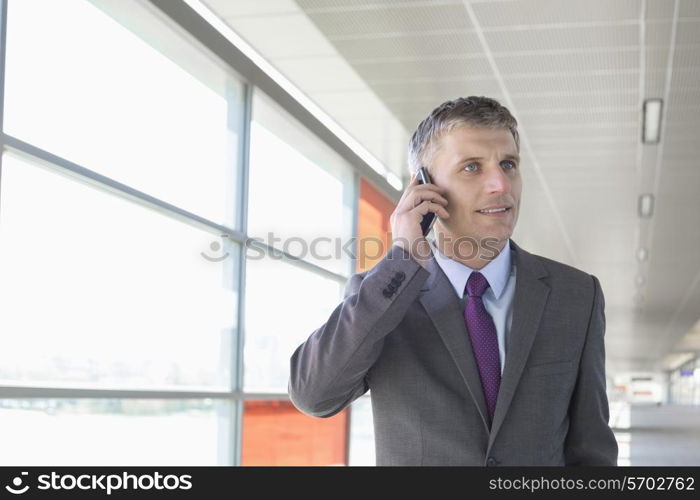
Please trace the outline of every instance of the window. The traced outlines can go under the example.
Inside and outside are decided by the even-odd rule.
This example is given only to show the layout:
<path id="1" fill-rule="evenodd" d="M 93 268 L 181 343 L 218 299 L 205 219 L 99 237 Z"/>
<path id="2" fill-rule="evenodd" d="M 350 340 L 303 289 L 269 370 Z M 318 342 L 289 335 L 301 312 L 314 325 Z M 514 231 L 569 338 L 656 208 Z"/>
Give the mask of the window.
<path id="1" fill-rule="evenodd" d="M 286 392 L 289 373 L 289 359 L 295 348 L 324 323 L 341 300 L 346 277 L 350 274 L 352 252 L 335 252 L 335 244 L 328 241 L 347 243 L 351 240 L 353 217 L 352 211 L 353 175 L 350 167 L 315 136 L 284 112 L 262 93 L 256 92 L 253 99 L 253 118 L 251 126 L 248 235 L 312 264 L 305 269 L 255 249 L 248 249 L 246 276 L 245 391 Z"/>
<path id="2" fill-rule="evenodd" d="M 227 442 L 230 404 L 221 401 L 201 400 L 82 399 L 15 399 L 0 401 L 0 440 L 3 444 L 3 452 L 0 456 L 0 466 L 28 465 L 39 466 L 71 465 L 78 466 L 147 466 L 218 465 L 222 444 Z"/>
<path id="3" fill-rule="evenodd" d="M 343 251 L 341 247 L 350 241 L 353 233 L 353 202 L 354 190 L 352 169 L 340 157 L 314 135 L 272 103 L 263 93 L 255 92 L 253 102 L 253 120 L 251 124 L 249 207 L 248 234 L 289 253 L 340 275 L 347 276 L 351 273 L 352 253 Z M 277 240 L 272 242 L 269 234 Z"/>
<path id="4" fill-rule="evenodd" d="M 231 198 L 235 179 L 233 169 L 238 149 L 238 131 L 230 115 L 236 114 L 236 96 L 242 92 L 242 85 L 227 75 L 214 61 L 176 35 L 139 2 L 132 0 L 122 2 L 71 0 L 10 0 L 8 10 L 4 131 L 8 134 L 160 199 L 225 225 L 233 226 L 236 215 L 235 204 Z M 128 30 L 108 14 L 118 17 Z"/>
<path id="5" fill-rule="evenodd" d="M 346 279 L 353 271 L 356 172 L 347 162 L 268 97 L 255 91 L 197 39 L 146 0 L 0 0 L 7 3 L 3 132 L 0 195 L 0 333 L 0 388 L 13 387 L 0 396 L 0 437 L 6 462 L 33 465 L 335 465 L 348 463 L 349 412 L 345 411 L 327 420 L 301 415 L 286 396 L 290 357 L 294 349 L 325 321 L 341 301 Z M 245 247 L 236 230 L 302 259 L 295 264 Z"/>
<path id="6" fill-rule="evenodd" d="M 0 333 L 8 340 L 0 351 L 0 380 L 6 383 L 30 383 L 42 385 L 77 384 L 92 387 L 157 388 L 185 386 L 228 389 L 230 382 L 230 338 L 237 321 L 234 314 L 237 295 L 222 277 L 226 266 L 202 258 L 214 235 L 34 165 L 14 155 L 4 155 L 0 215 L 0 302 L 5 306 L 0 317 Z M 235 248 L 229 244 L 224 250 L 233 253 Z"/>
<path id="7" fill-rule="evenodd" d="M 359 398 L 352 404 L 350 418 L 351 418 L 350 437 L 350 448 L 349 465 L 354 466 L 372 466 L 376 464 L 375 449 L 374 431 L 371 400 L 369 396 L 364 396 Z"/>
<path id="8" fill-rule="evenodd" d="M 7 461 L 36 465 L 212 465 L 233 463 L 237 400 L 234 370 L 238 324 L 240 244 L 222 236 L 217 224 L 238 229 L 244 116 L 244 84 L 228 69 L 147 2 L 9 0 L 8 5 L 3 130 L 9 144 L 3 143 L 0 203 L 0 336 L 0 386 L 13 386 L 12 396 L 0 400 L 0 419 L 7 424 L 0 432 Z"/>
<path id="9" fill-rule="evenodd" d="M 343 284 L 335 280 L 300 268 L 285 262 L 268 257 L 262 260 L 247 260 L 245 295 L 246 299 L 245 320 L 245 367 L 244 386 L 246 391 L 286 393 L 289 374 L 289 361 L 296 347 L 324 323 L 342 299 Z"/>
<path id="10" fill-rule="evenodd" d="M 354 175 L 351 167 L 319 139 L 259 91 L 253 95 L 253 118 L 251 124 L 248 235 L 304 261 L 309 265 L 300 266 L 250 248 L 246 258 L 244 388 L 246 392 L 286 394 L 290 358 L 296 348 L 324 323 L 341 301 L 346 278 L 352 271 L 352 253 L 353 215 Z M 244 408 L 242 463 L 253 465 L 334 465 L 347 463 L 347 411 L 328 419 L 316 419 L 303 415 L 288 401 L 251 401 Z"/>

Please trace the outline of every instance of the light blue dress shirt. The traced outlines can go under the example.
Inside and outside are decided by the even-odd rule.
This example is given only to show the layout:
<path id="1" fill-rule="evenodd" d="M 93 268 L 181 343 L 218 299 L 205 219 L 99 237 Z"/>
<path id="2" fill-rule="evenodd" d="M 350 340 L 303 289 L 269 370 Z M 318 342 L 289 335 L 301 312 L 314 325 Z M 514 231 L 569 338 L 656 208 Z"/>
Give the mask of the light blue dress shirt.
<path id="1" fill-rule="evenodd" d="M 430 241 L 435 259 L 453 286 L 456 293 L 462 304 L 462 311 L 466 306 L 467 295 L 466 290 L 467 280 L 472 272 L 478 271 L 486 278 L 490 286 L 484 293 L 482 300 L 487 311 L 493 319 L 497 333 L 502 375 L 504 370 L 506 355 L 506 341 L 512 325 L 512 309 L 516 278 L 515 261 L 511 258 L 510 239 L 498 256 L 480 270 L 473 269 L 442 254 L 435 244 L 435 240 Z"/>

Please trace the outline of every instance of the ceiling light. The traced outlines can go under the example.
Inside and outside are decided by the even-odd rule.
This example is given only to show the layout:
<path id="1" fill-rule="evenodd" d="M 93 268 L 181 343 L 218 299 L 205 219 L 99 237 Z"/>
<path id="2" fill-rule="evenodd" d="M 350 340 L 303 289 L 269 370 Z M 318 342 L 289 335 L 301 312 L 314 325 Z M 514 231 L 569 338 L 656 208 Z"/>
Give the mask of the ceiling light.
<path id="1" fill-rule="evenodd" d="M 640 217 L 646 218 L 650 218 L 653 214 L 654 202 L 654 198 L 653 194 L 649 193 L 641 194 L 639 198 L 638 208 L 638 212 Z"/>
<path id="2" fill-rule="evenodd" d="M 657 144 L 660 139 L 661 113 L 662 111 L 662 99 L 656 98 L 645 100 L 643 106 L 643 121 L 642 142 L 645 144 Z"/>
<path id="3" fill-rule="evenodd" d="M 648 258 L 648 251 L 645 247 L 640 247 L 637 251 L 637 257 L 638 261 L 643 262 L 645 262 Z"/>

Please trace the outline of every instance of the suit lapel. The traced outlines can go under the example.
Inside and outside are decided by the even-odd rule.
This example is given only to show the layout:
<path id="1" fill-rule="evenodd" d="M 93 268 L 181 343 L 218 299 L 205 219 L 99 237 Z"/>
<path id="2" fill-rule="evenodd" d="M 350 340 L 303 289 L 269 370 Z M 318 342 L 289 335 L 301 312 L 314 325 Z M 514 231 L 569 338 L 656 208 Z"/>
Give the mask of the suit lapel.
<path id="1" fill-rule="evenodd" d="M 427 269 L 431 274 L 422 290 L 421 301 L 456 365 L 481 416 L 484 427 L 488 433 L 487 408 L 478 370 L 464 320 L 460 301 L 448 279 L 434 258 L 430 258 Z"/>
<path id="2" fill-rule="evenodd" d="M 516 287 L 514 297 L 511 329 L 508 335 L 506 359 L 488 445 L 490 449 L 501 426 L 512 400 L 539 326 L 540 321 L 550 290 L 549 286 L 541 279 L 547 276 L 546 270 L 535 256 L 521 249 L 514 241 L 509 240 L 516 266 Z M 428 263 L 428 270 L 431 274 L 422 290 L 420 300 L 427 312 L 457 366 L 480 413 L 484 427 L 489 433 L 486 404 L 477 365 L 474 357 L 464 319 L 461 303 L 455 294 L 452 285 L 433 257 Z"/>
<path id="3" fill-rule="evenodd" d="M 534 340 L 538 330 L 540 322 L 551 288 L 541 279 L 549 275 L 539 260 L 519 247 L 511 239 L 511 248 L 514 252 L 516 267 L 516 287 L 513 300 L 512 321 L 508 339 L 505 365 L 498 396 L 489 442 L 490 449 L 504 420 L 517 387 Z"/>

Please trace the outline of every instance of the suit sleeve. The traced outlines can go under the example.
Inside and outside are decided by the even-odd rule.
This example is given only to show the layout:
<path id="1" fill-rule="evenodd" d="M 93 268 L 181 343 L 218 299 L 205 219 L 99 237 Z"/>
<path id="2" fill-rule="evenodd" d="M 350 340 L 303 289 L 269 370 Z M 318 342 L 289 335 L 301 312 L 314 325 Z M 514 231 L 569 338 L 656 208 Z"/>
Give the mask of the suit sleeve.
<path id="1" fill-rule="evenodd" d="M 602 465 L 613 466 L 617 465 L 618 447 L 614 434 L 609 425 L 609 409 L 606 388 L 604 336 L 606 325 L 604 296 L 599 281 L 595 276 L 591 276 L 593 280 L 594 296 L 592 309 L 579 368 L 577 382 L 572 397 L 569 410 L 570 424 L 565 444 L 566 465 Z"/>
<path id="2" fill-rule="evenodd" d="M 304 413 L 317 417 L 329 417 L 339 412 L 370 388 L 366 375 L 381 353 L 385 337 L 398 326 L 410 306 L 416 299 L 422 286 L 430 273 L 398 246 L 394 244 L 383 259 L 366 273 L 353 275 L 346 286 L 344 299 L 333 311 L 326 323 L 312 333 L 308 339 L 297 348 L 291 357 L 288 391 L 293 404 Z"/>

